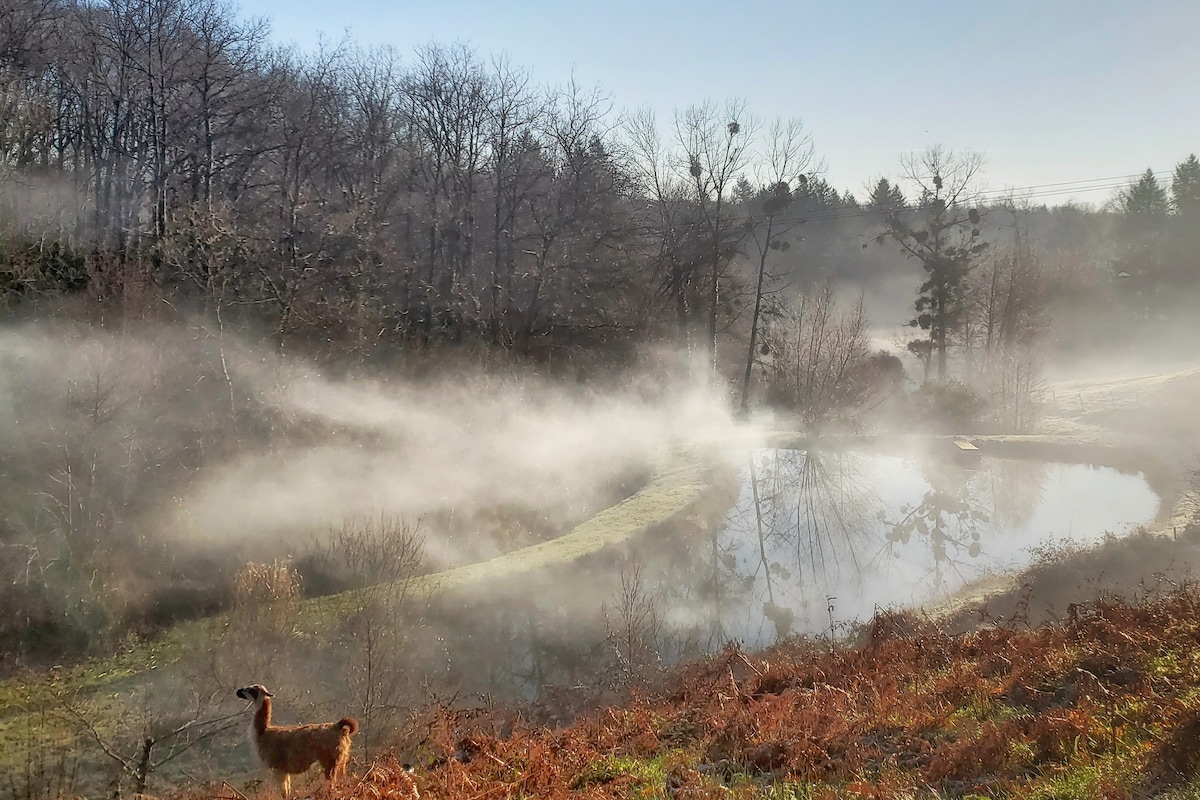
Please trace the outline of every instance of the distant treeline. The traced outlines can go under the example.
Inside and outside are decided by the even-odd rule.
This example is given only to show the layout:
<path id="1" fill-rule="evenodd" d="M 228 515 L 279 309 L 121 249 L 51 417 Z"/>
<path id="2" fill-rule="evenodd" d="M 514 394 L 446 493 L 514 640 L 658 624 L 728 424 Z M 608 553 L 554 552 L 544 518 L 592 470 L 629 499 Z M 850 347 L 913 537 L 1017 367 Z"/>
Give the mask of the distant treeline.
<path id="1" fill-rule="evenodd" d="M 518 66 L 457 46 L 430 45 L 405 58 L 388 48 L 364 50 L 346 42 L 307 53 L 272 46 L 264 23 L 245 19 L 221 0 L 4 0 L 0 10 L 0 302 L 10 310 L 35 315 L 62 308 L 62 297 L 87 298 L 94 314 L 148 316 L 183 307 L 319 356 L 362 357 L 441 343 L 478 343 L 546 360 L 556 353 L 620 360 L 634 343 L 665 341 L 704 353 L 719 336 L 745 340 L 749 311 L 763 294 L 829 277 L 871 282 L 914 268 L 896 248 L 863 247 L 903 195 L 895 185 L 856 197 L 836 190 L 811 169 L 813 149 L 799 127 L 757 125 L 743 104 L 693 106 L 658 125 L 650 113 L 620 116 L 600 89 L 543 87 Z M 1117 270 L 1159 292 L 1168 279 L 1194 281 L 1196 242 L 1196 163 L 1181 164 L 1172 197 L 1156 185 L 1133 187 L 1113 213 L 1048 213 L 1035 249 L 1092 267 L 1107 280 Z M 768 279 L 757 292 L 755 243 L 770 222 L 777 240 L 761 257 Z M 1075 288 L 1095 283 L 1089 274 L 1073 278 Z M 727 369 L 745 359 L 732 347 Z M 1161 231 L 1179 234 L 1160 248 Z"/>

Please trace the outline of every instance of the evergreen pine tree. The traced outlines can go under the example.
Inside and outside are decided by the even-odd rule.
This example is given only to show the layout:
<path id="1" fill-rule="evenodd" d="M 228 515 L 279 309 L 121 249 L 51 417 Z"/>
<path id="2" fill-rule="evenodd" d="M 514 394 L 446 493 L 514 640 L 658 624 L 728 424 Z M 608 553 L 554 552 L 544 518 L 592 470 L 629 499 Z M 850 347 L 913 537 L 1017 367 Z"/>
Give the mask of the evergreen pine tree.
<path id="1" fill-rule="evenodd" d="M 897 185 L 893 185 L 885 178 L 880 178 L 871 193 L 865 206 L 870 210 L 880 212 L 886 215 L 896 213 L 906 207 L 906 201 L 901 188 Z"/>
<path id="2" fill-rule="evenodd" d="M 1172 184 L 1172 199 L 1175 212 L 1182 217 L 1193 219 L 1200 214 L 1200 162 L 1195 154 L 1191 154 L 1175 168 Z"/>

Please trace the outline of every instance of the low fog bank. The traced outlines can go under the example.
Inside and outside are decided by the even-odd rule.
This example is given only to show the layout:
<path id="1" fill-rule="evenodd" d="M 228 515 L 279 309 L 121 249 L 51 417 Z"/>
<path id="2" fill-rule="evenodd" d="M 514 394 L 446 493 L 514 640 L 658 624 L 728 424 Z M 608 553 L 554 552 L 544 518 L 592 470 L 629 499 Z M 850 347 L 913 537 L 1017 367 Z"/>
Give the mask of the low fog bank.
<path id="1" fill-rule="evenodd" d="M 1101 315 L 1078 318 L 1067 317 L 1059 322 L 1059 329 L 1079 332 L 1071 339 L 1064 342 L 1061 336 L 1048 343 L 1045 376 L 1048 381 L 1103 381 L 1168 373 L 1200 366 L 1200 349 L 1195 345 L 1200 334 L 1199 297 L 1181 297 L 1177 307 L 1166 309 L 1142 320 L 1136 325 L 1120 324 Z"/>
<path id="2" fill-rule="evenodd" d="M 233 542 L 246 537 L 287 540 L 295 534 L 361 514 L 385 514 L 425 520 L 428 555 L 446 565 L 462 560 L 428 523 L 428 518 L 475 518 L 476 535 L 462 542 L 474 558 L 488 555 L 489 521 L 482 515 L 498 509 L 535 512 L 545 524 L 565 528 L 607 503 L 614 483 L 624 483 L 631 472 L 649 471 L 673 442 L 731 434 L 735 425 L 719 401 L 696 390 L 665 386 L 649 398 L 627 384 L 606 387 L 569 387 L 532 377 L 504 378 L 477 373 L 442 375 L 426 380 L 326 378 L 309 369 L 283 368 L 268 385 L 261 374 L 236 371 L 256 384 L 271 412 L 286 420 L 295 434 L 267 449 L 251 451 L 206 469 L 180 500 L 175 525 L 191 538 Z"/>
<path id="3" fill-rule="evenodd" d="M 444 565 L 487 556 L 500 548 L 529 543 L 531 536 L 558 533 L 636 486 L 672 442 L 730 434 L 736 426 L 722 401 L 654 374 L 630 375 L 611 386 L 564 385 L 530 375 L 500 377 L 460 368 L 426 378 L 324 377 L 310 363 L 222 337 L 201 326 L 150 327 L 111 335 L 83 326 L 32 325 L 0 331 L 0 443 L 6 454 L 2 543 L 32 547 L 44 561 L 60 550 L 89 553 L 92 568 L 109 568 L 114 586 L 148 567 L 105 555 L 144 546 L 153 551 L 159 567 L 167 570 L 177 548 L 235 550 L 254 555 L 290 555 L 314 537 L 351 518 L 390 515 L 421 522 L 431 562 Z M 453 539 L 438 527 L 458 530 Z"/>

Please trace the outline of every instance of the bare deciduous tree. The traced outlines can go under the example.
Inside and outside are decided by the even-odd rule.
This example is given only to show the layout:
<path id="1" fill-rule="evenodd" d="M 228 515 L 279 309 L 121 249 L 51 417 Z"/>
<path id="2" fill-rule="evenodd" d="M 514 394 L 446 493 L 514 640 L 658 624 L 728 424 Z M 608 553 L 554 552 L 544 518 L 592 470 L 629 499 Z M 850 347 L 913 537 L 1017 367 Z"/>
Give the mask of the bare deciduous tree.
<path id="1" fill-rule="evenodd" d="M 1041 381 L 1041 360 L 1037 353 L 1047 331 L 1046 300 L 1046 283 L 1039 260 L 1030 242 L 1027 227 L 1027 210 L 1012 208 L 1013 226 L 1012 242 L 994 253 L 990 263 L 980 264 L 973 278 L 964 320 L 964 339 L 969 361 L 976 346 L 982 352 L 978 368 L 981 378 L 988 387 L 999 415 L 1005 425 L 1017 430 L 1027 430 L 1035 420 Z"/>
<path id="2" fill-rule="evenodd" d="M 778 310 L 764 336 L 770 352 L 768 383 L 769 395 L 777 405 L 796 409 L 807 423 L 821 421 L 840 410 L 851 410 L 858 406 L 874 385 L 865 366 L 870 355 L 867 318 L 861 301 L 847 314 L 839 314 L 832 284 L 827 283 L 814 292 L 801 294 L 792 305 Z"/>
<path id="3" fill-rule="evenodd" d="M 709 240 L 708 306 L 706 316 L 706 345 L 709 356 L 709 383 L 715 382 L 717 375 L 717 338 L 721 299 L 721 281 L 744 232 L 729 224 L 727 204 L 735 181 L 747 164 L 758 123 L 747 111 L 745 100 L 735 99 L 727 102 L 722 110 L 710 102 L 691 106 L 676 115 L 674 126 L 676 138 L 686 158 L 686 166 Z"/>
<path id="4" fill-rule="evenodd" d="M 641 207 L 641 227 L 645 232 L 654 269 L 656 293 L 665 301 L 672 314 L 678 344 L 690 364 L 698 345 L 693 321 L 701 307 L 701 244 L 699 215 L 695 203 L 691 202 L 688 186 L 676 173 L 668 147 L 663 140 L 654 112 L 644 107 L 625 119 L 625 133 L 631 153 L 630 163 Z"/>
<path id="5" fill-rule="evenodd" d="M 813 148 L 811 138 L 804 130 L 801 121 L 794 120 L 777 120 L 769 127 L 759 177 L 761 207 L 757 209 L 759 218 L 748 221 L 758 258 L 753 308 L 746 361 L 741 390 L 741 410 L 747 412 L 750 384 L 756 349 L 767 274 L 768 255 L 774 251 L 785 251 L 791 247 L 785 237 L 803 221 L 800 217 L 784 218 L 793 201 L 793 183 L 798 190 L 808 186 L 808 172 L 813 162 Z"/>

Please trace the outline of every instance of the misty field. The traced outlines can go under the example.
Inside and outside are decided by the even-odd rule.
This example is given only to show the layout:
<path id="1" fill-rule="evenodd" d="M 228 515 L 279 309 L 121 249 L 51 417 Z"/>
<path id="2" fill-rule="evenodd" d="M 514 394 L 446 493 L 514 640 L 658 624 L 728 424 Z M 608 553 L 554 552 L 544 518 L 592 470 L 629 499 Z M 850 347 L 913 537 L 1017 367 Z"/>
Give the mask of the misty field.
<path id="1" fill-rule="evenodd" d="M 620 108 L 600 85 L 546 83 L 507 58 L 435 41 L 405 53 L 344 38 L 307 51 L 273 41 L 268 24 L 221 0 L 5 0 L 0 3 L 0 800 L 167 796 L 179 800 L 248 800 L 273 794 L 246 736 L 247 709 L 234 690 L 261 682 L 273 692 L 277 723 L 357 719 L 350 775 L 332 790 L 304 777 L 301 797 L 497 797 L 1197 798 L 1195 562 L 1200 554 L 1200 316 L 1200 160 L 1182 151 L 1173 169 L 1146 169 L 1135 150 L 1122 176 L 1014 189 L 989 171 L 986 154 L 928 141 L 858 188 L 833 184 L 819 135 L 796 116 L 767 117 L 746 98 L 681 98 L 676 108 Z M 945 99 L 984 96 L 970 89 L 905 103 L 923 119 Z M 1083 190 L 1110 192 L 1106 201 L 1046 203 Z M 885 118 L 872 133 L 904 139 Z"/>
<path id="2" fill-rule="evenodd" d="M 731 446 L 811 444 L 806 437 L 769 424 L 766 430 L 735 426 L 669 442 L 660 436 L 614 504 L 578 523 L 572 531 L 460 566 L 431 571 L 425 556 L 429 532 L 383 512 L 329 529 L 325 539 L 359 559 L 351 566 L 316 545 L 309 570 L 343 593 L 306 598 L 302 576 L 285 560 L 234 573 L 228 610 L 141 639 L 127 638 L 118 656 L 28 674 L 4 683 L 0 733 L 8 744 L 9 794 L 16 799 L 37 792 L 95 792 L 114 781 L 162 792 L 172 787 L 254 781 L 255 772 L 240 729 L 246 721 L 231 691 L 251 674 L 279 691 L 283 708 L 298 721 L 352 712 L 368 721 L 357 745 L 357 792 L 387 779 L 386 752 L 418 763 L 418 780 L 457 794 L 473 767 L 438 764 L 467 737 L 507 764 L 514 747 L 540 753 L 538 721 L 571 737 L 570 720 L 682 676 L 715 658 L 677 642 L 675 652 L 686 666 L 670 669 L 663 660 L 662 610 L 655 607 L 648 576 L 638 573 L 638 541 L 692 536 L 711 528 L 732 494 L 718 453 Z M 1162 435 L 1136 440 L 1143 425 L 1174 425 L 1165 416 L 1196 381 L 1194 370 L 1070 389 L 1082 406 L 1045 419 L 1051 435 L 974 437 L 980 446 L 1036 458 L 1069 458 L 1140 470 L 1166 501 L 1155 531 L 1086 552 L 1048 554 L 1020 579 L 988 581 L 937 610 L 935 617 L 878 617 L 874 626 L 893 626 L 898 642 L 913 642 L 920 653 L 931 647 L 916 631 L 970 630 L 982 620 L 1002 620 L 1007 634 L 1064 618 L 1071 604 L 1089 596 L 1129 597 L 1131 615 L 1192 580 L 1194 498 L 1186 469 L 1165 447 L 1147 448 Z M 917 774 L 899 762 L 867 781 L 865 766 L 843 773 L 814 772 L 813 754 L 788 738 L 725 753 L 714 743 L 691 755 L 662 735 L 650 751 L 612 750 L 569 778 L 561 772 L 570 761 L 526 767 L 531 780 L 568 781 L 563 790 L 605 787 L 619 795 L 648 780 L 730 786 L 736 792 L 758 793 L 764 779 L 799 782 L 812 797 L 878 781 L 880 796 L 893 796 Z M 1167 747 L 1169 730 L 1143 722 L 1142 742 L 1116 761 L 1091 764 L 1080 778 L 1058 744 L 1034 758 L 1062 764 L 1064 780 L 1131 784 L 1153 749 Z M 588 603 L 608 609 L 599 622 L 554 617 L 553 610 L 498 612 L 507 598 L 537 594 L 542 575 L 597 594 Z M 841 641 L 797 641 L 803 652 L 857 651 L 862 628 L 843 632 Z M 1071 734 L 1113 743 L 1113 726 L 1079 717 Z M 776 657 L 737 654 L 734 663 L 751 666 L 740 680 L 760 680 Z M 1009 740 L 1025 727 L 997 729 L 985 712 L 980 734 Z M 871 448 L 911 447 L 911 438 L 862 439 Z M 617 704 L 608 719 L 641 719 L 646 712 Z M 513 626 L 538 633 L 521 641 L 531 650 L 513 651 Z M 720 719 L 686 701 L 674 713 Z M 471 648 L 446 650 L 455 625 Z M 961 675 L 973 671 L 956 656 L 946 656 L 946 667 Z M 957 767 L 933 781 L 977 780 Z M 1071 757 L 1106 759 L 1099 743 Z M 922 680 L 902 691 L 920 707 Z M 612 571 L 615 557 L 619 584 L 593 580 Z M 389 407 L 373 391 L 366 396 L 377 410 Z M 1129 423 L 1123 432 L 1109 427 L 1121 414 Z M 830 683 L 814 699 L 846 689 Z M 494 614 L 465 623 L 482 606 Z M 458 694 L 464 686 L 479 687 L 470 699 Z M 901 716 L 895 722 L 904 730 L 917 723 Z M 1157 690 L 1166 704 L 1173 682 Z M 375 577 L 354 588 L 352 575 Z M 999 691 L 976 687 L 976 699 Z M 442 659 L 440 670 L 416 667 Z M 934 762 L 914 751 L 914 764 Z M 914 746 L 903 739 L 896 753 Z"/>

